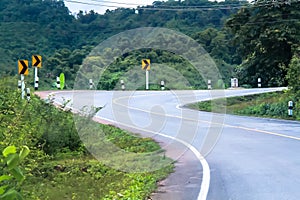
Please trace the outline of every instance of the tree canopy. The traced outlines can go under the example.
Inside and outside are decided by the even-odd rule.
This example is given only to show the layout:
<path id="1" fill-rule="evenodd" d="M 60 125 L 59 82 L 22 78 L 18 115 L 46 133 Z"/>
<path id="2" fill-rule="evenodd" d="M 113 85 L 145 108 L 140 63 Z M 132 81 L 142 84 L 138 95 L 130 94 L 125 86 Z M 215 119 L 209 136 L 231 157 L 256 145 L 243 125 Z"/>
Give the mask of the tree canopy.
<path id="1" fill-rule="evenodd" d="M 235 75 L 239 78 L 241 83 L 256 86 L 258 78 L 262 78 L 262 86 L 278 86 L 287 85 L 288 81 L 287 76 L 292 58 L 297 56 L 296 51 L 300 43 L 300 2 L 296 0 L 255 0 L 252 4 L 246 1 L 230 0 L 223 2 L 213 2 L 205 0 L 165 1 L 167 2 L 157 1 L 150 5 L 134 9 L 120 8 L 113 10 L 107 10 L 105 14 L 99 14 L 94 11 L 85 12 L 81 11 L 73 16 L 62 1 L 52 0 L 2 0 L 0 4 L 0 56 L 1 74 L 16 75 L 16 60 L 21 59 L 30 59 L 32 54 L 42 54 L 44 63 L 41 81 L 52 82 L 57 73 L 65 72 L 67 79 L 73 80 L 77 70 L 90 51 L 101 42 L 110 37 L 124 31 L 141 27 L 164 27 L 182 32 L 194 38 L 214 59 L 225 81 Z M 176 63 L 179 59 L 170 53 L 171 59 L 158 51 L 149 49 L 151 53 L 135 52 L 124 57 L 120 57 L 107 75 L 110 80 L 109 89 L 114 87 L 118 77 L 130 69 L 131 64 L 139 62 L 134 56 L 140 55 L 151 56 L 153 60 L 160 60 L 165 59 L 174 69 L 178 68 Z M 190 74 L 188 64 L 183 64 L 182 69 L 184 74 Z"/>
<path id="2" fill-rule="evenodd" d="M 300 1 L 280 0 L 271 1 L 265 0 L 256 0 L 253 5 L 250 5 L 239 10 L 240 11 L 228 20 L 226 25 L 235 36 L 234 41 L 238 48 L 239 53 L 243 58 L 243 62 L 237 69 L 238 75 L 244 83 L 249 83 L 253 86 L 257 84 L 257 78 L 262 78 L 262 82 L 264 86 L 281 86 L 286 85 L 285 78 L 290 61 L 296 49 L 300 43 L 300 25 L 299 21 L 300 17 Z"/>
<path id="3" fill-rule="evenodd" d="M 74 15 L 72 15 L 62 0 L 28 0 L 24 1 L 16 0 L 2 0 L 0 4 L 0 60 L 1 70 L 0 74 L 6 75 L 8 74 L 12 75 L 16 74 L 16 61 L 19 59 L 26 59 L 31 60 L 31 55 L 35 54 L 39 54 L 43 56 L 43 68 L 40 81 L 51 83 L 60 72 L 64 71 L 67 79 L 74 79 L 77 70 L 82 62 L 84 57 L 89 54 L 90 50 L 109 37 L 124 31 L 141 27 L 164 27 L 182 32 L 196 39 L 216 61 L 220 70 L 227 79 L 231 76 L 234 64 L 239 64 L 240 60 L 230 54 L 235 53 L 235 47 L 229 45 L 230 34 L 222 30 L 224 23 L 229 16 L 237 11 L 239 7 L 246 3 L 237 0 L 221 2 L 211 2 L 207 0 L 200 0 L 155 2 L 151 5 L 134 9 L 124 8 L 119 8 L 115 10 L 107 10 L 105 14 L 99 14 L 94 11 L 85 12 L 81 11 Z M 189 67 L 182 65 L 183 71 L 188 71 Z M 134 62 L 125 59 L 122 63 L 129 61 L 124 66 Z M 129 68 L 119 70 L 125 73 Z M 175 67 L 175 63 L 171 60 L 170 64 Z M 154 60 L 160 60 L 163 58 L 154 58 Z M 107 79 L 118 76 L 113 75 Z M 159 51 L 153 54 L 159 55 Z M 118 69 L 113 69 L 113 71 L 118 71 Z M 172 60 L 176 60 L 175 56 Z"/>

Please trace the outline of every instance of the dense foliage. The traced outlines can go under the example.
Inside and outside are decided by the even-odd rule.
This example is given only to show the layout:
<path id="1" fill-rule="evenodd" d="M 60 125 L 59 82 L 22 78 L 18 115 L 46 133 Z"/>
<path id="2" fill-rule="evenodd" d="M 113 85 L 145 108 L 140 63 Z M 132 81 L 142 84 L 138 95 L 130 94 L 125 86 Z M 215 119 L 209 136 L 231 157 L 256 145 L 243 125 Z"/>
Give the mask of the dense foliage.
<path id="1" fill-rule="evenodd" d="M 8 146 L 2 151 L 2 155 L 0 157 L 0 166 L 2 169 L 0 175 L 0 199 L 3 200 L 13 200 L 15 199 L 22 200 L 23 198 L 19 191 L 18 192 L 16 187 L 20 187 L 21 183 L 24 181 L 25 177 L 23 173 L 19 167 L 19 165 L 29 153 L 30 151 L 28 147 L 24 145 L 18 154 L 17 149 L 15 146 Z M 4 165 L 5 167 L 2 166 Z"/>
<path id="2" fill-rule="evenodd" d="M 80 139 L 74 124 L 73 114 L 67 110 L 62 111 L 51 104 L 52 98 L 45 101 L 40 100 L 37 96 L 32 95 L 30 102 L 21 99 L 21 95 L 19 90 L 15 89 L 16 78 L 1 78 L 0 83 L 0 150 L 4 152 L 0 157 L 0 199 L 2 199 L 2 195 L 23 195 L 25 199 L 60 199 L 63 197 L 67 199 L 84 199 L 88 197 L 91 199 L 112 199 L 118 197 L 119 193 L 123 195 L 125 199 L 144 199 L 148 196 L 156 189 L 158 181 L 166 177 L 173 169 L 172 161 L 165 157 L 157 155 L 156 162 L 169 163 L 161 168 L 151 172 L 138 173 L 130 172 L 125 172 L 111 168 L 98 161 L 89 154 Z M 148 138 L 141 138 L 112 126 L 102 125 L 90 120 L 90 118 L 78 116 L 85 125 L 88 124 L 93 128 L 93 133 L 99 132 L 104 133 L 104 137 L 102 141 L 98 141 L 95 145 L 100 145 L 104 142 L 108 141 L 127 151 L 137 153 L 145 153 L 149 152 L 162 151 L 157 143 Z M 30 153 L 24 161 L 23 159 L 29 152 L 27 146 L 29 147 Z M 66 99 L 66 103 L 62 105 L 61 110 L 68 102 Z M 18 182 L 23 182 L 22 186 Z"/>
<path id="3" fill-rule="evenodd" d="M 226 105 L 226 113 L 230 114 L 263 117 L 277 118 L 284 119 L 300 120 L 300 103 L 299 98 L 294 95 L 291 95 L 290 92 L 285 91 L 283 92 L 278 92 L 263 94 L 251 95 L 247 96 L 227 98 L 224 105 L 225 100 L 218 100 L 201 102 L 194 104 L 189 105 L 190 108 L 198 110 L 206 111 L 211 112 L 213 107 L 215 112 L 219 112 L 217 111 Z M 288 115 L 288 101 L 294 101 L 293 116 Z"/>
<path id="4" fill-rule="evenodd" d="M 151 5 L 134 9 L 122 8 L 114 10 L 107 10 L 105 14 L 98 14 L 93 11 L 85 12 L 81 11 L 72 15 L 62 1 L 50 0 L 2 0 L 0 4 L 0 56 L 1 74 L 16 75 L 16 60 L 21 59 L 30 59 L 32 54 L 42 54 L 44 62 L 40 77 L 41 86 L 45 88 L 51 87 L 60 72 L 65 72 L 67 81 L 67 88 L 72 88 L 76 73 L 84 59 L 94 47 L 109 37 L 126 30 L 142 27 L 164 27 L 183 32 L 199 42 L 214 59 L 223 77 L 224 82 L 228 85 L 230 78 L 236 74 L 242 84 L 257 85 L 257 78 L 262 78 L 262 86 L 279 86 L 288 84 L 286 78 L 290 62 L 300 44 L 299 33 L 300 3 L 296 0 L 279 0 L 273 1 L 257 0 L 250 4 L 246 1 L 230 0 L 223 2 L 212 2 L 205 0 L 167 1 L 163 2 L 157 1 Z M 204 88 L 206 84 L 202 81 L 198 82 L 199 77 L 191 76 L 189 66 L 184 63 L 177 63 L 178 58 L 174 55 L 163 55 L 155 49 L 150 49 L 151 55 L 140 52 L 120 56 L 107 72 L 105 76 L 106 80 L 102 80 L 99 89 L 111 89 L 115 88 L 120 76 L 129 71 L 133 64 L 140 63 L 139 58 L 133 56 L 140 55 L 150 56 L 154 62 L 158 60 L 165 62 L 169 66 L 177 70 L 178 65 L 182 65 L 179 73 L 184 74 L 194 88 Z M 222 27 L 226 21 L 226 28 Z"/>
<path id="5" fill-rule="evenodd" d="M 41 86 L 48 87 L 52 85 L 59 73 L 63 71 L 66 74 L 67 86 L 72 89 L 74 79 L 77 71 L 85 56 L 96 46 L 101 42 L 111 36 L 126 30 L 142 27 L 164 27 L 183 32 L 197 40 L 211 55 L 215 60 L 222 74 L 227 81 L 232 74 L 233 67 L 241 62 L 238 56 L 232 56 L 235 52 L 235 47 L 230 44 L 231 35 L 221 30 L 225 21 L 231 14 L 236 12 L 240 5 L 243 5 L 245 2 L 234 0 L 217 3 L 204 0 L 200 0 L 155 2 L 151 5 L 134 9 L 121 8 L 114 10 L 107 10 L 105 14 L 98 14 L 93 11 L 85 12 L 80 12 L 74 15 L 71 14 L 62 1 L 50 0 L 28 0 L 24 1 L 14 0 L 2 0 L 0 4 L 0 60 L 1 70 L 0 74 L 8 74 L 12 75 L 16 74 L 16 61 L 19 59 L 26 59 L 31 60 L 31 54 L 39 54 L 43 56 L 43 69 L 40 76 Z M 125 58 L 128 63 L 124 65 L 126 68 L 117 72 L 125 72 L 129 70 L 131 63 L 129 58 Z M 157 54 L 152 60 L 164 60 L 166 57 L 159 57 L 159 52 L 154 52 Z M 167 64 L 176 69 L 175 57 Z M 182 66 L 181 70 L 188 74 L 188 67 Z M 114 83 L 113 85 L 99 87 L 111 89 L 115 87 Z M 114 73 L 107 79 L 114 79 L 117 75 Z M 198 79 L 198 77 L 188 77 L 188 79 Z M 116 68 L 121 63 L 116 63 Z M 196 88 L 200 86 L 192 85 Z M 185 9 L 177 9 L 181 7 Z"/>
<path id="6" fill-rule="evenodd" d="M 300 98 L 300 87 L 299 83 L 300 77 L 300 48 L 298 48 L 295 53 L 288 68 L 287 77 L 286 77 L 289 83 L 291 96 L 294 96 L 299 102 Z"/>
<path id="7" fill-rule="evenodd" d="M 227 22 L 227 26 L 235 36 L 234 40 L 239 48 L 239 53 L 243 58 L 243 62 L 237 69 L 241 82 L 256 86 L 258 78 L 262 78 L 262 82 L 263 86 L 286 86 L 285 76 L 286 76 L 288 67 L 296 49 L 300 46 L 300 25 L 299 21 L 300 17 L 300 1 L 296 0 L 278 0 L 272 1 L 260 0 L 256 0 L 253 5 L 243 8 Z"/>

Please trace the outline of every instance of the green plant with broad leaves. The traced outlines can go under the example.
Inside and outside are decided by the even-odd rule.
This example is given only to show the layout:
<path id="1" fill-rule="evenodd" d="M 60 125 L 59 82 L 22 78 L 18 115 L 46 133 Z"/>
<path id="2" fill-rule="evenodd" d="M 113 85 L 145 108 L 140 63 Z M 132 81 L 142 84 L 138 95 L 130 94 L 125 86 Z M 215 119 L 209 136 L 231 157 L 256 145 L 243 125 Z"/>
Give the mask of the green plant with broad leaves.
<path id="1" fill-rule="evenodd" d="M 17 153 L 17 148 L 14 146 L 8 146 L 3 150 L 2 155 L 3 156 L 0 161 L 1 165 L 0 165 L 3 169 L 0 178 L 0 200 L 19 200 L 23 199 L 23 198 L 18 189 L 25 178 L 21 169 L 19 166 L 20 164 L 29 153 L 30 151 L 28 147 L 27 146 L 23 146 L 20 151 L 21 152 Z"/>

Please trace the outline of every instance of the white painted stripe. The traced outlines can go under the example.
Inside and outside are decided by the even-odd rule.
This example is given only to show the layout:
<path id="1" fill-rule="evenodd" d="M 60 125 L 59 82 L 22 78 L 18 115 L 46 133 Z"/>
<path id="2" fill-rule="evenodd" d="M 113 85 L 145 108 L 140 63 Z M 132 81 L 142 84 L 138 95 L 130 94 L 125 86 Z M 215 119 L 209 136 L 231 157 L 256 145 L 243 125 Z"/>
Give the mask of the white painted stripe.
<path id="1" fill-rule="evenodd" d="M 197 200 L 206 200 L 209 191 L 210 183 L 210 169 L 208 164 L 204 157 L 201 154 L 195 147 L 184 141 L 174 137 L 160 133 L 158 133 L 148 130 L 132 126 L 111 120 L 111 119 L 104 118 L 102 117 L 96 116 L 96 118 L 108 121 L 114 123 L 120 124 L 123 126 L 150 133 L 159 135 L 176 141 L 179 142 L 184 145 L 191 150 L 200 162 L 202 166 L 203 170 L 203 176 L 202 180 L 201 187 Z M 189 118 L 183 118 L 186 120 L 201 122 L 210 124 L 221 125 L 226 127 L 240 129 L 267 134 L 281 137 L 286 138 L 298 140 L 300 141 L 300 138 L 295 137 L 277 133 L 266 131 L 239 126 L 235 126 L 227 124 L 215 123 L 210 121 L 202 120 L 197 120 Z M 159 115 L 163 115 L 160 113 L 156 113 L 133 107 L 130 107 L 117 102 L 119 100 L 123 98 L 128 98 L 128 96 L 126 97 L 120 97 L 116 99 L 113 100 L 113 104 L 114 103 L 118 105 L 127 107 L 129 109 L 140 111 L 144 112 Z M 180 116 L 164 114 L 165 117 L 181 118 Z M 251 92 L 247 93 L 241 94 L 244 95 L 254 94 L 258 92 L 249 91 Z M 136 97 L 147 96 L 149 96 L 146 94 L 142 94 L 140 95 L 136 95 Z M 175 107 L 178 109 L 183 109 L 180 104 Z M 227 98 L 233 96 L 238 96 L 236 95 L 228 95 Z M 153 94 L 150 96 L 155 96 L 160 94 Z M 212 100 L 208 98 L 204 100 Z M 61 104 L 61 103 L 56 101 L 56 103 Z M 57 93 L 61 93 L 59 92 L 54 92 Z M 79 112 L 79 110 L 76 111 Z M 260 93 L 263 91 L 259 92 Z"/>
<path id="2" fill-rule="evenodd" d="M 197 158 L 201 164 L 202 166 L 203 171 L 203 175 L 202 179 L 201 188 L 197 198 L 197 200 L 206 200 L 207 198 L 208 193 L 210 184 L 210 169 L 209 165 L 206 160 L 196 148 L 190 144 L 186 142 L 175 137 L 156 132 L 149 130 L 133 126 L 118 122 L 117 122 L 113 120 L 97 116 L 94 118 L 100 119 L 114 123 L 116 123 L 123 126 L 137 130 L 149 133 L 156 135 L 159 135 L 176 141 L 182 144 L 191 150 Z"/>

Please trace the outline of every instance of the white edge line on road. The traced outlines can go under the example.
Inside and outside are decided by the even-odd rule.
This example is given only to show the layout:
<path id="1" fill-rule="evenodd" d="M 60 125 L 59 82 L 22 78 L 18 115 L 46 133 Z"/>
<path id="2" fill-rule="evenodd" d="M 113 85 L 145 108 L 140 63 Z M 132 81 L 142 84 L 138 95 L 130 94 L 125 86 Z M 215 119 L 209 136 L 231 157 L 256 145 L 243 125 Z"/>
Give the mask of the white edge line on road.
<path id="1" fill-rule="evenodd" d="M 116 123 L 123 126 L 146 132 L 158 135 L 174 140 L 184 145 L 191 150 L 200 162 L 202 166 L 203 174 L 200 192 L 199 193 L 197 199 L 198 200 L 206 200 L 207 198 L 208 193 L 210 184 L 210 168 L 208 163 L 206 160 L 196 148 L 188 143 L 175 137 L 174 137 L 160 133 L 133 126 L 132 126 L 118 122 L 105 118 L 97 116 L 94 118 L 96 118 L 111 122 Z"/>
<path id="2" fill-rule="evenodd" d="M 203 174 L 200 192 L 198 196 L 197 200 L 206 200 L 209 191 L 210 183 L 210 169 L 209 165 L 206 160 L 196 148 L 188 143 L 184 141 L 174 137 L 160 133 L 155 132 L 148 130 L 136 127 L 121 123 L 105 118 L 97 116 L 94 118 L 102 119 L 110 122 L 119 124 L 126 127 L 135 129 L 150 133 L 159 135 L 176 141 L 181 143 L 187 147 L 193 152 L 200 162 L 202 166 L 203 170 Z M 224 125 L 228 127 L 235 128 L 236 128 L 268 134 L 287 138 L 299 140 L 299 138 L 271 132 L 258 130 L 249 128 L 234 126 L 223 124 Z M 183 110 L 182 105 L 178 105 L 177 104 L 176 109 L 181 110 Z M 56 93 L 63 93 L 59 91 L 57 92 L 53 92 L 48 95 L 52 95 Z M 235 95 L 229 95 L 224 98 L 228 98 L 232 96 L 237 96 Z M 134 108 L 134 109 L 142 111 L 146 111 L 136 108 Z M 54 101 L 58 104 L 62 105 L 60 102 Z M 74 108 L 69 107 L 71 106 L 65 106 L 67 107 L 74 110 Z M 208 98 L 203 100 L 202 101 L 208 100 L 212 100 Z M 242 95 L 250 95 L 246 93 Z M 114 98 L 114 103 L 116 103 L 116 101 Z M 70 92 L 74 92 L 76 91 L 72 91 Z M 142 95 L 140 96 L 144 96 L 146 95 Z M 252 94 L 252 92 L 249 93 Z M 277 91 L 279 90 L 274 90 Z"/>
<path id="3" fill-rule="evenodd" d="M 123 126 L 150 133 L 159 135 L 176 141 L 184 145 L 192 151 L 199 161 L 201 163 L 203 172 L 202 181 L 199 194 L 198 195 L 197 200 L 206 200 L 209 191 L 210 183 L 210 168 L 208 163 L 206 160 L 196 148 L 188 143 L 184 141 L 174 137 L 160 133 L 132 126 L 118 122 L 105 118 L 97 116 L 93 117 L 99 119 L 100 119 L 114 123 L 116 123 Z M 65 107 L 73 110 L 77 110 L 77 112 L 81 112 L 77 109 L 68 106 Z M 59 105 L 63 105 L 62 104 L 54 99 L 54 102 Z M 49 95 L 53 95 L 56 93 L 61 93 L 59 92 L 54 92 L 49 94 Z"/>

